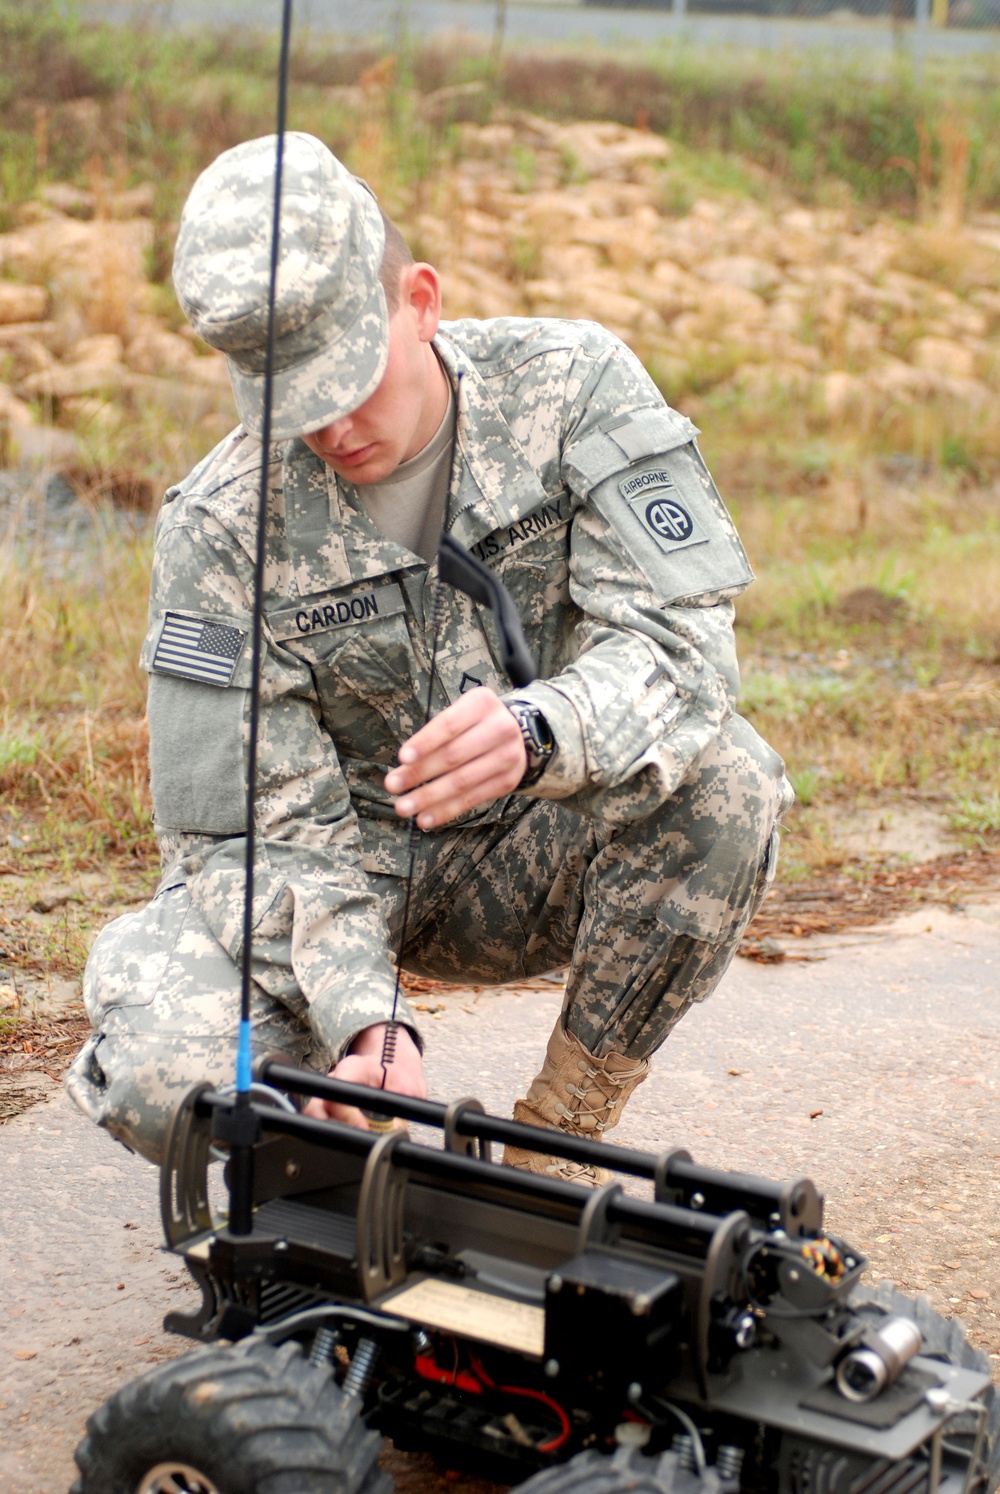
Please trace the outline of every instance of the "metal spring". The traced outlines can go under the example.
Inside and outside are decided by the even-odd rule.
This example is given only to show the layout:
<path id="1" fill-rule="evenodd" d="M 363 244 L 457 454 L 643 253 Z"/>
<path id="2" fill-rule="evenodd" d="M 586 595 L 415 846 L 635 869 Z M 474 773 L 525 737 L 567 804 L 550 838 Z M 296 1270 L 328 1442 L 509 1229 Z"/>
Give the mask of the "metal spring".
<path id="1" fill-rule="evenodd" d="M 721 1478 L 738 1483 L 740 1478 L 744 1456 L 744 1449 L 738 1445 L 726 1444 L 718 1447 L 716 1457 L 716 1470 Z"/>
<path id="2" fill-rule="evenodd" d="M 686 1433 L 676 1433 L 672 1440 L 671 1449 L 677 1456 L 680 1467 L 686 1471 L 694 1471 L 696 1467 L 692 1437 Z"/>
<path id="3" fill-rule="evenodd" d="M 381 1061 L 383 1069 L 391 1065 L 394 1059 L 400 1024 L 394 1020 L 387 1023 L 384 1034 Z"/>
<path id="4" fill-rule="evenodd" d="M 321 1326 L 317 1331 L 313 1341 L 309 1359 L 310 1365 L 317 1367 L 329 1365 L 332 1360 L 333 1352 L 339 1337 L 337 1330 L 327 1326 Z"/>
<path id="5" fill-rule="evenodd" d="M 379 1350 L 378 1344 L 373 1339 L 361 1338 L 357 1345 L 342 1385 L 344 1395 L 363 1400 L 375 1363 Z"/>

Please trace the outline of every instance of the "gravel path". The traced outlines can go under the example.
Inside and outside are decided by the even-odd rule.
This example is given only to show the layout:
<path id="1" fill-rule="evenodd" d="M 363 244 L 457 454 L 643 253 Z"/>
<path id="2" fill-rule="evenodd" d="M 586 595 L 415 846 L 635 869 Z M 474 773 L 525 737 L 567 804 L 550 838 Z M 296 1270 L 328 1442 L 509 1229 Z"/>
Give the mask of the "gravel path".
<path id="1" fill-rule="evenodd" d="M 910 1290 L 927 1290 L 939 1310 L 966 1318 L 972 1339 L 1000 1362 L 1000 1207 L 993 1184 L 1000 1155 L 1000 1005 L 997 1001 L 1000 901 L 955 914 L 926 909 L 884 929 L 793 943 L 791 960 L 773 967 L 739 961 L 714 999 L 685 1018 L 621 1124 L 621 1141 L 650 1148 L 686 1144 L 699 1162 L 782 1176 L 806 1171 L 828 1194 L 828 1223 L 871 1256 L 873 1277 L 892 1276 Z M 115 1387 L 181 1346 L 159 1329 L 163 1313 L 194 1299 L 183 1273 L 160 1250 L 155 1173 L 88 1125 L 54 1089 L 53 1097 L 0 1129 L 0 1247 L 5 1266 L 0 1283 L 0 1486 L 6 1494 L 61 1494 L 73 1478 L 72 1452 L 87 1413 Z M 428 995 L 426 1020 L 432 1093 L 439 1097 L 476 1092 L 491 1109 L 503 1114 L 531 1076 L 560 1001 L 555 987 Z M 471 1489 L 394 1458 L 399 1488 L 415 1494 Z"/>

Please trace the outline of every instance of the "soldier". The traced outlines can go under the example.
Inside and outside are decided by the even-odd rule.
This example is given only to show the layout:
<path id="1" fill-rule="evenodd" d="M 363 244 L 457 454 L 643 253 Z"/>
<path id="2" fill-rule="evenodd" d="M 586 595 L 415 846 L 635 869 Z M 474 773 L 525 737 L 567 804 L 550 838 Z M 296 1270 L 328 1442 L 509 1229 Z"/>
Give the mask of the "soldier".
<path id="1" fill-rule="evenodd" d="M 380 1084 L 383 1035 L 394 1008 L 394 966 L 456 982 L 505 983 L 569 966 L 565 1002 L 541 1068 L 515 1118 L 596 1138 L 612 1128 L 674 1022 L 721 979 L 774 871 L 777 820 L 791 798 L 779 758 L 734 711 L 738 685 L 731 601 L 753 578 L 742 547 L 697 450 L 692 423 L 669 409 L 631 351 L 595 323 L 508 318 L 440 324 L 439 276 L 410 253 L 369 192 L 312 136 L 286 136 L 266 529 L 252 986 L 253 1047 L 360 1082 Z M 195 183 L 181 221 L 173 274 L 180 302 L 197 334 L 227 355 L 241 425 L 165 497 L 156 532 L 149 629 L 140 661 L 149 674 L 150 778 L 164 873 L 153 902 L 102 931 L 85 970 L 85 1003 L 95 1030 L 67 1079 L 76 1103 L 127 1145 L 156 1160 L 171 1107 L 195 1081 L 227 1082 L 232 1072 L 239 1000 L 253 561 L 260 466 L 274 139 L 266 137 L 225 152 Z M 533 685 L 509 688 L 491 615 L 438 580 L 436 553 L 442 527 L 496 571 L 514 600 L 539 669 Z M 420 1034 L 404 1000 L 388 1088 L 424 1095 Z M 508 1149 L 510 1164 L 594 1183 L 601 1171 Z M 412 816 L 419 828 L 405 947 L 400 948 Z M 345 1115 L 337 1106 L 313 1100 L 312 1113 Z"/>

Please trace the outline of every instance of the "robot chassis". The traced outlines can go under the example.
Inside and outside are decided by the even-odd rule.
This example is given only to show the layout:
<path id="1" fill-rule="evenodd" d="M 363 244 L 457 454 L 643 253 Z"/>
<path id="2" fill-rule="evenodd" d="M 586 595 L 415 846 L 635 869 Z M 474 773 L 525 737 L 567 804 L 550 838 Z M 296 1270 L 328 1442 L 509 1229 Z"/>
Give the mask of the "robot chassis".
<path id="1" fill-rule="evenodd" d="M 860 1287 L 865 1258 L 823 1228 L 823 1199 L 805 1177 L 785 1184 L 699 1167 L 683 1149 L 657 1156 L 489 1117 L 475 1099 L 443 1105 L 355 1086 L 266 1059 L 257 1065 L 251 1099 L 253 1210 L 250 1233 L 236 1233 L 210 1209 L 210 1164 L 234 1138 L 234 1097 L 203 1084 L 189 1093 L 173 1117 L 160 1176 L 166 1247 L 183 1259 L 203 1294 L 197 1314 L 169 1314 L 164 1325 L 203 1344 L 118 1391 L 89 1421 L 73 1494 L 380 1494 L 392 1486 L 377 1461 L 383 1435 L 399 1449 L 429 1452 L 446 1468 L 470 1471 L 534 1494 L 991 1494 L 1000 1477 L 999 1407 L 985 1361 L 953 1323 L 887 1285 Z M 652 1197 L 639 1197 L 616 1182 L 597 1190 L 504 1167 L 491 1159 L 491 1144 L 508 1142 L 651 1182 Z M 302 1096 L 361 1105 L 384 1129 L 366 1131 L 299 1113 Z M 386 1126 L 395 1120 L 424 1127 L 425 1140 Z"/>

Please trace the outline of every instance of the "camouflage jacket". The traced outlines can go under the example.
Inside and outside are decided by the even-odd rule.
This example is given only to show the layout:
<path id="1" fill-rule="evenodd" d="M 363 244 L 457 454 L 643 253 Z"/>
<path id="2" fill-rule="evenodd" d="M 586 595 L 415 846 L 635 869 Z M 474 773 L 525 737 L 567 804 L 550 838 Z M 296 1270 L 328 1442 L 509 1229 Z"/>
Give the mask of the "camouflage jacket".
<path id="1" fill-rule="evenodd" d="M 378 532 L 352 491 L 298 439 L 272 448 L 267 513 L 254 921 L 256 969 L 291 968 L 303 1012 L 322 1041 L 338 1054 L 359 1029 L 389 1016 L 394 980 L 384 923 L 367 872 L 406 873 L 408 832 L 381 783 L 400 746 L 424 721 L 436 614 L 437 645 L 432 696 L 435 712 L 477 683 L 538 704 L 552 728 L 558 748 L 531 795 L 557 798 L 612 825 L 646 813 L 674 792 L 732 712 L 738 685 L 730 599 L 753 579 L 746 557 L 696 448 L 691 421 L 668 408 L 632 353 L 596 324 L 504 319 L 444 324 L 435 345 L 456 390 L 458 417 L 447 521 L 454 536 L 496 570 L 513 597 L 539 669 L 534 685 L 514 691 L 500 670 L 493 619 L 465 596 L 436 584 L 436 568 Z M 252 637 L 250 615 L 261 446 L 240 426 L 167 496 L 157 525 L 149 629 L 141 661 L 148 671 L 152 793 L 167 876 L 187 879 L 194 901 L 234 960 L 240 958 L 245 774 Z M 521 812 L 516 794 L 471 813 L 461 823 L 479 825 Z"/>

